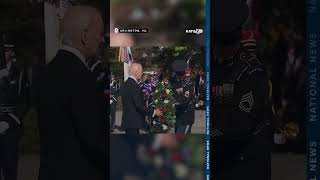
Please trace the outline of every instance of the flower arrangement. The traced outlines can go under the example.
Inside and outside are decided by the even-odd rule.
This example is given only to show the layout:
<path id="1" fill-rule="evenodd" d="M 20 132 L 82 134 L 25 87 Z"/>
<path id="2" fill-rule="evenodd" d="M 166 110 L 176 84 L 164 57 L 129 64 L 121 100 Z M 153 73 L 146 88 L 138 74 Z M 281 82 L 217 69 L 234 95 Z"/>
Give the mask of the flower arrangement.
<path id="1" fill-rule="evenodd" d="M 174 132 L 175 125 L 176 121 L 176 116 L 174 102 L 173 92 L 168 81 L 164 80 L 165 81 L 158 82 L 156 85 L 155 90 L 152 95 L 153 100 L 151 104 L 153 107 L 157 109 L 157 108 L 161 110 L 163 114 L 163 116 L 159 117 L 149 118 L 148 121 L 149 126 L 152 133 L 163 133 Z"/>
<path id="2" fill-rule="evenodd" d="M 138 156 L 144 166 L 148 167 L 149 171 L 146 175 L 146 179 L 160 180 L 165 179 L 186 180 L 203 179 L 203 176 L 205 157 L 204 153 L 205 151 L 202 138 L 196 135 L 195 136 L 175 135 L 169 135 L 168 140 L 170 139 L 174 141 L 174 145 L 167 144 L 163 143 L 156 148 L 152 147 L 145 147 L 144 151 L 139 154 Z"/>
<path id="3" fill-rule="evenodd" d="M 152 96 L 152 93 L 154 88 L 154 84 L 150 83 L 144 83 L 142 89 L 142 90 L 144 94 L 147 99 Z"/>

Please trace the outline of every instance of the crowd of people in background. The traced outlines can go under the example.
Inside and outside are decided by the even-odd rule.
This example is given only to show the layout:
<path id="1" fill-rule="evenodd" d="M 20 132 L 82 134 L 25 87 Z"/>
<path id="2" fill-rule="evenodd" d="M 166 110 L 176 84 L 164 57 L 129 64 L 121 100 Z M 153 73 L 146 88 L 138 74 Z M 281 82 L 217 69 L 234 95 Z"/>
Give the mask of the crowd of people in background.
<path id="1" fill-rule="evenodd" d="M 276 6 L 269 10 L 267 16 L 264 16 L 263 12 L 258 11 L 262 3 L 260 0 L 254 0 L 251 7 L 253 26 L 254 35 L 257 43 L 257 54 L 267 69 L 272 87 L 272 100 L 277 120 L 275 127 L 276 131 L 282 131 L 287 138 L 279 141 L 282 141 L 279 143 L 288 145 L 285 151 L 304 151 L 303 145 L 304 133 L 305 101 L 304 93 L 305 83 L 304 85 L 306 74 L 305 76 L 304 40 L 304 32 L 301 20 L 299 17 L 289 15 L 291 11 L 295 11 L 295 6 L 287 6 L 287 8 L 275 8 Z"/>

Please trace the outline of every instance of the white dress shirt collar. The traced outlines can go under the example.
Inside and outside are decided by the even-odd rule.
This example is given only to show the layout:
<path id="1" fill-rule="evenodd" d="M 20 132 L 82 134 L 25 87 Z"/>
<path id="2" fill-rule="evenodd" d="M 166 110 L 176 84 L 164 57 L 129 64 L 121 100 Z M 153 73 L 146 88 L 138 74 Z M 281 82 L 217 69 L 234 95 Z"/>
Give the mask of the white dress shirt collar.
<path id="1" fill-rule="evenodd" d="M 81 52 L 77 50 L 77 49 L 67 45 L 62 45 L 62 48 L 61 49 L 72 53 L 78 57 L 83 63 L 87 68 L 89 66 L 87 65 L 85 57 L 81 54 Z"/>
<path id="2" fill-rule="evenodd" d="M 139 84 L 138 80 L 134 77 L 133 76 L 129 76 L 129 78 L 133 79 L 137 84 Z"/>

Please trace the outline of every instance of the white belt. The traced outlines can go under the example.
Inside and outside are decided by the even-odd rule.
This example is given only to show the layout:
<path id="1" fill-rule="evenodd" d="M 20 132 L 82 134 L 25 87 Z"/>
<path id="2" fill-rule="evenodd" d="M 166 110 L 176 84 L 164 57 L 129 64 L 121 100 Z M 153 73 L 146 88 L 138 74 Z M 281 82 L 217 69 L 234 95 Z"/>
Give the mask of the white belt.
<path id="1" fill-rule="evenodd" d="M 14 111 L 15 107 L 0 107 L 0 113 L 9 113 Z"/>
<path id="2" fill-rule="evenodd" d="M 21 122 L 17 116 L 11 113 L 8 113 L 9 116 L 14 119 L 17 124 L 21 125 Z"/>
<path id="3" fill-rule="evenodd" d="M 187 125 L 186 130 L 185 128 L 185 133 L 183 134 L 187 134 L 187 133 L 190 127 L 190 125 Z"/>

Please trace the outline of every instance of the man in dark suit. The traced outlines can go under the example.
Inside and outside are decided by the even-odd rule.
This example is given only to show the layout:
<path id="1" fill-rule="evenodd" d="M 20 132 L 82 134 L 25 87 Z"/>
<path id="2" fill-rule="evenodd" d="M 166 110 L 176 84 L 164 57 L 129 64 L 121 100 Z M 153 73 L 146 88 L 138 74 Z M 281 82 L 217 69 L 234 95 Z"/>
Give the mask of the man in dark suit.
<path id="1" fill-rule="evenodd" d="M 83 180 L 91 179 L 98 180 L 106 180 L 108 168 L 108 134 L 107 136 L 108 127 L 106 109 L 106 104 L 102 94 L 96 86 L 95 78 L 86 65 L 86 59 L 96 56 L 100 45 L 102 41 L 103 23 L 101 16 L 97 9 L 91 7 L 81 6 L 74 6 L 67 11 L 64 17 L 62 25 L 63 37 L 63 46 L 58 52 L 56 56 L 46 67 L 39 86 L 38 108 L 39 116 L 40 144 L 40 165 L 39 180 L 68 180 L 72 179 Z"/>
<path id="2" fill-rule="evenodd" d="M 130 76 L 120 89 L 120 93 L 122 97 L 123 109 L 122 123 L 121 127 L 125 130 L 127 134 L 139 134 L 139 129 L 145 128 L 145 122 L 146 116 L 162 116 L 162 112 L 158 109 L 154 109 L 150 107 L 146 107 L 144 101 L 143 93 L 138 82 L 141 80 L 142 74 L 142 68 L 141 64 L 136 63 L 132 63 L 129 70 Z"/>

